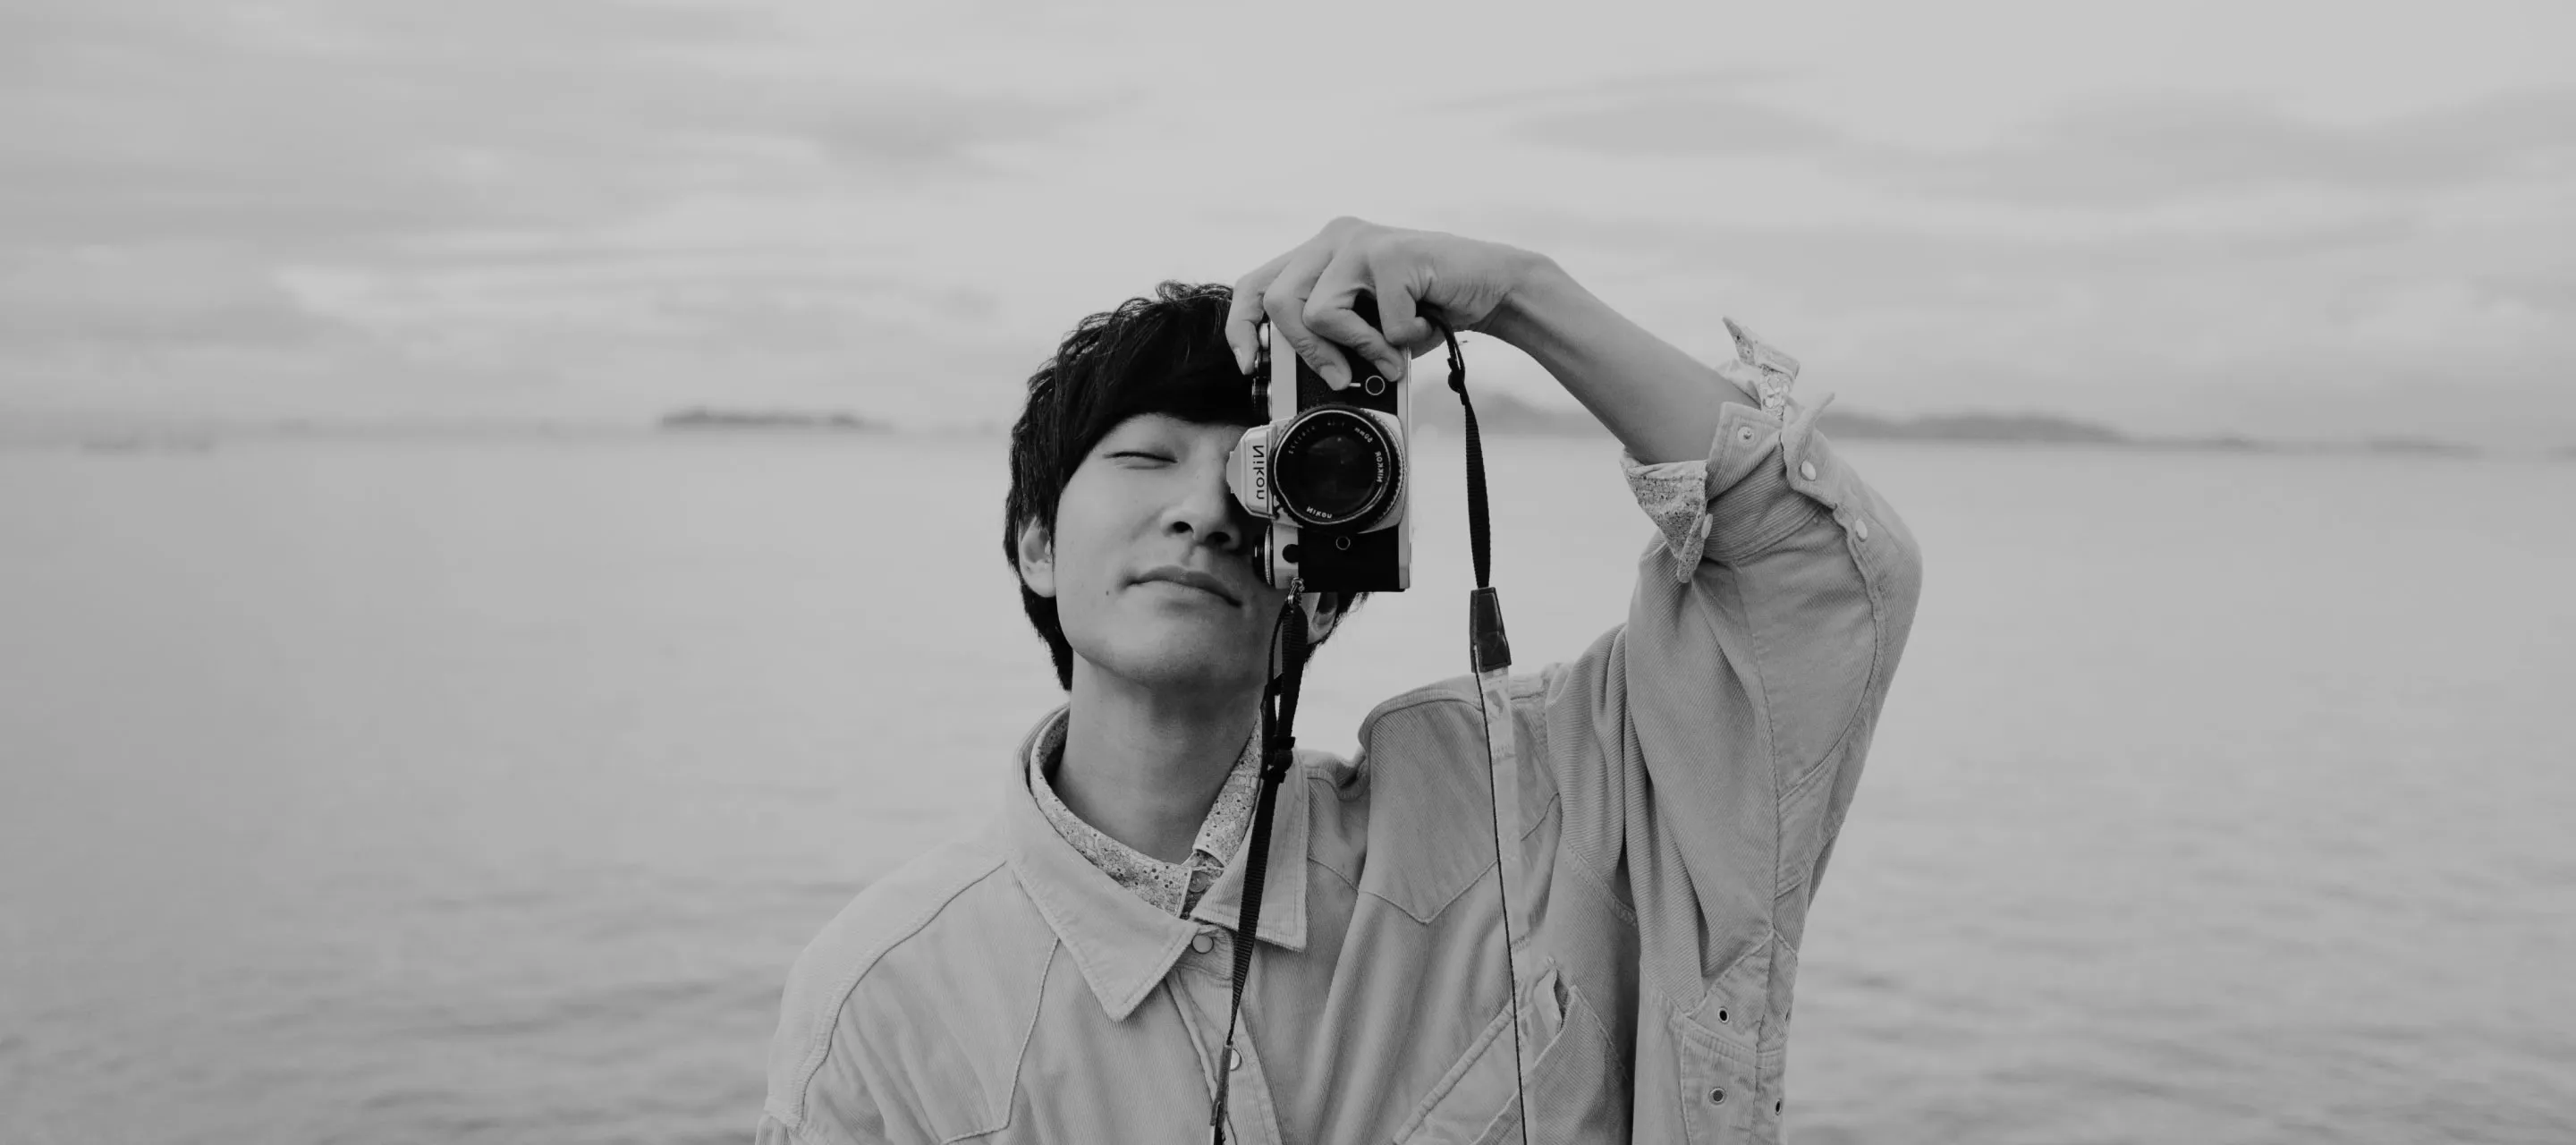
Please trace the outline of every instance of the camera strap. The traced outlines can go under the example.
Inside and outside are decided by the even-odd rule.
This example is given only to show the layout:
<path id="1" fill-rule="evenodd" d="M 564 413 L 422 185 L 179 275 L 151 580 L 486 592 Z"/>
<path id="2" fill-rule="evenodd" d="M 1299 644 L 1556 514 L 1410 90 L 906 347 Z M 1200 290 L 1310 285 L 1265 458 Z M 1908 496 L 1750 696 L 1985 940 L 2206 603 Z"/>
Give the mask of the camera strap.
<path id="1" fill-rule="evenodd" d="M 1521 806 L 1516 734 L 1508 694 L 1509 651 L 1498 595 L 1490 583 L 1490 518 L 1479 429 L 1465 383 L 1463 357 L 1453 329 L 1437 318 L 1425 315 L 1441 330 L 1449 356 L 1448 385 L 1461 401 L 1465 434 L 1470 542 L 1476 583 L 1470 606 L 1471 666 L 1477 678 L 1492 788 L 1493 823 L 1514 1060 L 1516 1109 L 1523 1143 L 1528 1141 L 1524 1056 L 1518 1008 L 1520 982 L 1512 937 L 1510 887 L 1525 882 L 1525 861 L 1516 831 L 1506 831 L 1504 807 L 1512 808 L 1515 823 Z M 1234 937 L 1231 991 L 1226 1037 L 1214 1067 L 1216 1079 L 1210 1119 L 1213 1145 L 1226 1145 L 1225 1120 L 1241 1005 L 1253 959 L 1255 934 L 1262 904 L 1276 793 L 1293 763 L 1293 726 L 1305 662 L 1311 651 L 1301 583 L 1293 583 L 1273 632 L 1270 662 L 1278 668 L 1266 687 L 1259 712 L 1263 762 L 1248 846 L 1251 850 Z"/>
<path id="2" fill-rule="evenodd" d="M 1507 978 L 1507 995 L 1514 1054 L 1515 1100 L 1522 1142 L 1528 1141 L 1524 1054 L 1518 1009 L 1520 983 L 1513 940 L 1510 895 L 1512 886 L 1527 884 L 1519 830 L 1506 828 L 1506 808 L 1510 808 L 1510 823 L 1517 824 L 1522 805 L 1517 736 L 1507 689 L 1511 656 L 1497 593 L 1490 583 L 1490 520 L 1480 434 L 1466 386 L 1463 359 L 1453 330 L 1436 319 L 1450 353 L 1448 383 L 1461 402 L 1465 442 L 1470 543 L 1476 586 L 1470 597 L 1470 661 L 1477 680 L 1488 757 L 1500 911 Z"/>
<path id="3" fill-rule="evenodd" d="M 1231 993 L 1226 1036 L 1215 1066 L 1216 1082 L 1211 1111 L 1212 1142 L 1224 1145 L 1226 1112 L 1241 1003 L 1253 959 L 1255 934 L 1262 903 L 1277 790 L 1293 762 L 1293 724 L 1308 647 L 1308 627 L 1298 583 L 1293 585 L 1273 631 L 1271 661 L 1281 667 L 1266 687 L 1259 714 L 1262 757 L 1254 816 L 1247 845 L 1250 851 L 1233 945 Z"/>

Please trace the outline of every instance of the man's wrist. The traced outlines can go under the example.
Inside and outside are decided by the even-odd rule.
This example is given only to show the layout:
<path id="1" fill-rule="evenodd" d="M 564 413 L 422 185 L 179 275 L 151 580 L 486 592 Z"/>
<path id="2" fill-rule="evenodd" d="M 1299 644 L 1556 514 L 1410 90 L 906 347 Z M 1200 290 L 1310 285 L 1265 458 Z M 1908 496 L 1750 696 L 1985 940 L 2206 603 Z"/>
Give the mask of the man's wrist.
<path id="1" fill-rule="evenodd" d="M 1551 315 L 1561 316 L 1582 289 L 1551 257 L 1518 248 L 1504 248 L 1512 266 L 1508 280 L 1511 285 L 1477 330 L 1529 353 L 1546 338 Z"/>

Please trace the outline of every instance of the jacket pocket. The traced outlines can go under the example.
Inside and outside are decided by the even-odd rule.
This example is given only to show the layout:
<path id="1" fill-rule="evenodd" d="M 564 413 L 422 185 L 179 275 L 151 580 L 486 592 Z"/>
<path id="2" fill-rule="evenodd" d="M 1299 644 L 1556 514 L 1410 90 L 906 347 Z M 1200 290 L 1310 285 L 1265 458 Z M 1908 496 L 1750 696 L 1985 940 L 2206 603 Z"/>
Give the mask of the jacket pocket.
<path id="1" fill-rule="evenodd" d="M 1525 1106 L 1533 1142 L 1626 1142 L 1629 1137 L 1629 1085 L 1606 1028 L 1578 987 L 1553 964 L 1532 979 L 1522 1003 L 1523 1049 L 1528 1061 L 1523 1088 L 1516 1092 L 1509 1010 L 1497 1015 L 1394 1135 L 1399 1145 L 1484 1144 L 1517 1139 Z"/>
<path id="2" fill-rule="evenodd" d="M 1676 1047 L 1682 1123 L 1686 1141 L 1698 1145 L 1751 1141 L 1760 1097 L 1757 1054 L 1736 1041 L 1713 1032 L 1678 1014 L 1671 1019 Z"/>

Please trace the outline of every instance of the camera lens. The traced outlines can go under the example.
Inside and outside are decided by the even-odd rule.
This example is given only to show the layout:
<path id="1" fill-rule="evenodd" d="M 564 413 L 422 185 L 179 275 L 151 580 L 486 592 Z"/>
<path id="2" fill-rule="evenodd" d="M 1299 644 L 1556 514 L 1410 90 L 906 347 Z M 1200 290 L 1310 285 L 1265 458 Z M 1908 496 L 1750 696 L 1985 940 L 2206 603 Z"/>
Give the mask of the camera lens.
<path id="1" fill-rule="evenodd" d="M 1324 406 L 1311 409 L 1287 426 L 1281 437 L 1275 468 L 1277 496 L 1283 508 L 1309 525 L 1365 527 L 1390 504 L 1401 477 L 1400 456 L 1388 430 L 1366 412 L 1347 407 Z"/>
<path id="2" fill-rule="evenodd" d="M 1322 515 L 1337 518 L 1347 516 L 1364 508 L 1379 479 L 1379 466 L 1373 444 L 1348 427 L 1338 426 L 1320 432 L 1305 442 L 1299 465 L 1301 503 Z"/>

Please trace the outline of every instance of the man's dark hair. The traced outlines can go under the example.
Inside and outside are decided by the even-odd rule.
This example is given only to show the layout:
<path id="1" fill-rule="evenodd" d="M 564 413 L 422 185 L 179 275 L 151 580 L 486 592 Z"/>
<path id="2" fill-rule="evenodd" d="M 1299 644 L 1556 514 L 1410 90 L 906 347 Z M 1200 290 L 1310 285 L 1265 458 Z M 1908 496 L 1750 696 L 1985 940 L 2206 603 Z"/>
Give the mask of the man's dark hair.
<path id="1" fill-rule="evenodd" d="M 1224 330 L 1232 292 L 1226 285 L 1162 282 L 1150 297 L 1131 298 L 1114 309 L 1085 317 L 1027 381 L 1028 398 L 1010 437 L 1011 486 L 1007 497 L 1003 549 L 1017 576 L 1018 536 L 1025 523 L 1038 520 L 1052 536 L 1058 503 L 1068 481 L 1090 450 L 1119 425 L 1136 415 L 1159 414 L 1202 425 L 1256 425 L 1249 379 L 1239 372 Z M 1019 586 L 1025 612 L 1050 649 L 1060 684 L 1070 690 L 1073 655 L 1059 622 L 1055 601 L 1032 592 L 1023 581 Z M 1368 594 L 1327 594 L 1324 606 L 1344 615 Z"/>

